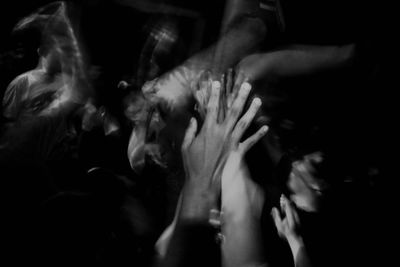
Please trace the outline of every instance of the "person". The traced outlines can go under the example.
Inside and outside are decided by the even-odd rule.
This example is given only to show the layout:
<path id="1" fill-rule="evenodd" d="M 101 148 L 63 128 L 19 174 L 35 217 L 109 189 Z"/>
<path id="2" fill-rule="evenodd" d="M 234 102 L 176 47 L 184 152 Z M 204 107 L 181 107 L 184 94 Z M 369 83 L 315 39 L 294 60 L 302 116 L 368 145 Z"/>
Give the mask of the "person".
<path id="1" fill-rule="evenodd" d="M 41 43 L 38 49 L 39 60 L 35 69 L 26 72 L 16 77 L 9 85 L 6 90 L 2 101 L 3 111 L 3 116 L 7 121 L 12 122 L 20 121 L 33 116 L 50 114 L 65 102 L 71 101 L 76 102 L 85 100 L 85 98 L 93 93 L 88 78 L 80 47 L 70 20 L 67 13 L 67 4 L 64 2 L 56 2 L 45 6 L 19 21 L 15 27 L 13 32 L 22 32 L 32 28 L 39 27 L 41 34 Z"/>
<path id="2" fill-rule="evenodd" d="M 181 192 L 180 203 L 177 208 L 175 223 L 169 237 L 165 238 L 166 242 L 163 255 L 158 259 L 158 266 L 220 266 L 219 244 L 215 242 L 216 234 L 215 224 L 218 218 L 214 218 L 219 208 L 219 200 L 221 193 L 221 178 L 226 162 L 232 154 L 242 156 L 259 140 L 266 134 L 268 128 L 264 125 L 254 134 L 241 142 L 242 137 L 260 107 L 261 103 L 258 98 L 253 99 L 249 108 L 239 120 L 251 88 L 250 83 L 237 83 L 232 89 L 221 85 L 220 81 L 205 83 L 211 93 L 207 105 L 205 119 L 199 131 L 197 119 L 192 118 L 182 142 L 182 158 L 186 176 L 185 183 Z M 221 103 L 220 97 L 226 93 L 231 101 L 226 100 Z M 222 116 L 225 111 L 226 116 Z"/>
<path id="3" fill-rule="evenodd" d="M 145 145 L 142 137 L 157 131 L 165 126 L 167 122 L 182 120 L 180 115 L 185 113 L 192 108 L 193 100 L 197 91 L 191 85 L 196 83 L 207 70 L 211 71 L 213 79 L 220 79 L 220 76 L 229 68 L 234 66 L 245 56 L 257 50 L 261 41 L 266 33 L 265 25 L 257 15 L 252 13 L 243 13 L 230 17 L 223 24 L 230 24 L 221 31 L 221 36 L 214 44 L 195 54 L 178 66 L 156 78 L 143 84 L 141 89 L 144 99 L 149 107 L 145 117 L 149 126 L 143 127 L 143 123 L 139 121 L 138 126 L 133 129 L 134 145 L 130 150 L 132 159 L 136 159 L 130 164 L 139 170 L 143 160 L 143 148 Z M 181 129 L 183 125 L 174 125 Z M 159 122 L 157 123 L 149 123 L 153 120 Z M 153 115 L 158 117 L 152 120 Z"/>
<path id="4" fill-rule="evenodd" d="M 3 116 L 10 121 L 14 121 L 38 114 L 50 105 L 54 100 L 58 91 L 66 87 L 68 83 L 63 75 L 55 75 L 50 69 L 50 65 L 54 68 L 58 61 L 56 51 L 46 50 L 43 45 L 38 51 L 39 55 L 39 62 L 36 68 L 18 76 L 10 83 L 5 92 L 3 100 Z"/>
<path id="5" fill-rule="evenodd" d="M 353 266 L 358 263 L 368 266 L 373 266 L 379 259 L 380 248 L 374 243 L 362 241 L 368 236 L 375 241 L 375 233 L 369 231 L 378 227 L 379 223 L 368 207 L 377 204 L 372 204 L 374 198 L 370 192 L 355 182 L 351 168 L 352 164 L 346 162 L 345 153 L 336 147 L 333 148 L 326 144 L 330 140 L 324 140 L 325 145 L 311 145 L 301 148 L 290 157 L 281 159 L 288 162 L 281 165 L 288 169 L 282 180 L 280 203 L 278 207 L 272 208 L 271 212 L 272 220 L 278 234 L 289 246 L 295 266 Z M 364 257 L 366 252 L 370 257 Z M 362 226 L 358 223 L 362 221 Z"/>
<path id="6" fill-rule="evenodd" d="M 25 218 L 35 218 L 35 214 L 42 203 L 58 192 L 62 186 L 66 186 L 63 179 L 67 176 L 68 182 L 86 175 L 77 161 L 78 143 L 78 133 L 85 110 L 85 104 L 92 92 L 91 88 L 84 77 L 84 73 L 79 71 L 83 67 L 77 58 L 78 48 L 71 39 L 64 39 L 60 37 L 72 37 L 65 11 L 65 3 L 56 3 L 57 10 L 52 15 L 44 16 L 51 27 L 43 31 L 43 42 L 39 50 L 40 58 L 37 68 L 18 77 L 11 83 L 4 96 L 4 116 L 9 120 L 0 137 L 0 164 L 2 171 L 2 196 L 8 200 L 3 202 L 2 206 L 8 231 L 3 240 L 6 247 L 9 247 L 9 256 L 22 262 L 34 255 L 36 250 L 34 228 L 37 220 L 27 222 Z M 37 18 L 37 12 L 27 17 L 20 26 L 25 27 L 31 22 L 30 18 Z"/>
<path id="7" fill-rule="evenodd" d="M 282 194 L 280 202 L 281 206 L 279 211 L 278 208 L 274 207 L 271 212 L 277 231 L 280 237 L 287 241 L 289 245 L 293 258 L 293 261 L 296 267 L 312 267 L 302 236 L 299 232 L 300 224 L 300 220 L 296 210 L 292 205 L 290 201 Z M 284 213 L 284 217 L 280 216 Z"/>
<path id="8" fill-rule="evenodd" d="M 222 259 L 222 266 L 230 267 L 237 266 L 263 266 L 266 262 L 262 249 L 263 243 L 261 236 L 262 227 L 260 220 L 265 199 L 265 195 L 264 191 L 254 180 L 250 174 L 248 163 L 245 159 L 248 150 L 237 150 L 230 153 L 224 166 L 221 177 L 221 233 L 223 237 L 223 241 L 221 245 Z M 252 116 L 252 120 L 261 109 L 261 101 L 258 97 L 254 97 L 248 110 L 254 109 Z M 244 76 L 237 76 L 234 84 L 234 88 L 248 79 Z M 226 74 L 226 83 L 228 87 L 233 78 L 231 71 Z M 226 96 L 227 106 L 231 106 L 231 96 Z M 265 124 L 264 130 L 268 129 Z M 251 126 L 246 123 L 246 127 Z"/>
<path id="9" fill-rule="evenodd" d="M 339 175 L 333 178 L 336 172 L 332 172 L 330 164 L 332 163 L 331 158 L 327 158 L 327 153 L 320 149 L 313 149 L 312 151 L 300 152 L 290 160 L 284 157 L 282 161 L 288 161 L 285 163 L 281 163 L 281 168 L 286 165 L 288 169 L 287 178 L 282 181 L 283 193 L 280 197 L 279 206 L 271 208 L 271 214 L 275 228 L 280 238 L 288 243 L 293 259 L 294 266 L 319 266 L 320 262 L 317 259 L 321 257 L 315 253 L 314 247 L 322 246 L 327 242 L 329 234 L 325 234 L 327 240 L 313 239 L 313 236 L 320 234 L 313 226 L 318 223 L 324 224 L 323 215 L 328 213 L 330 208 L 328 204 L 331 192 L 336 185 L 335 179 L 340 179 Z M 320 244 L 314 244 L 310 246 L 311 239 Z M 329 253 L 326 250 L 322 253 Z M 324 226 L 328 227 L 328 223 Z"/>

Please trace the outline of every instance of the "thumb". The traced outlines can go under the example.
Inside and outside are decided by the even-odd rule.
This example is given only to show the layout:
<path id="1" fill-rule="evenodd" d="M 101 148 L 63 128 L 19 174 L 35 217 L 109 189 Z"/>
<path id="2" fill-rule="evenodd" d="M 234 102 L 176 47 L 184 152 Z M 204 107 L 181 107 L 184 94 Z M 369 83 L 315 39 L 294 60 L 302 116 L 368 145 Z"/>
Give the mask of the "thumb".
<path id="1" fill-rule="evenodd" d="M 186 131 L 182 144 L 182 151 L 186 150 L 191 143 L 192 143 L 194 138 L 197 131 L 197 121 L 196 119 L 192 117 L 190 121 L 189 125 Z"/>
<path id="2" fill-rule="evenodd" d="M 276 227 L 278 231 L 279 235 L 282 231 L 281 231 L 282 229 L 282 220 L 280 216 L 280 214 L 277 208 L 275 206 L 273 209 L 272 207 L 271 214 L 273 219 Z"/>

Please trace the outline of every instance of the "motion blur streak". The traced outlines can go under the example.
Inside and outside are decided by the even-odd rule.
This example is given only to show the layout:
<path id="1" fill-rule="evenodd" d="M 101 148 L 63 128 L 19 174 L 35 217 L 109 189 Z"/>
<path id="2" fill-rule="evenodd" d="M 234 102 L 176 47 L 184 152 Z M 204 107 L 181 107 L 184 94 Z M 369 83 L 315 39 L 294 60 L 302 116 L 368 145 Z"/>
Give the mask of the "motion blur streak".
<path id="1" fill-rule="evenodd" d="M 33 102 L 35 98 L 39 97 L 51 90 L 54 92 L 51 103 L 48 102 L 40 107 L 39 114 L 50 114 L 53 110 L 57 110 L 61 104 L 70 101 L 77 103 L 81 103 L 85 97 L 92 94 L 92 89 L 90 85 L 86 74 L 87 67 L 84 56 L 71 21 L 68 10 L 74 7 L 68 6 L 66 2 L 54 2 L 39 9 L 30 15 L 24 18 L 15 26 L 14 31 L 16 33 L 34 29 L 38 30 L 41 34 L 41 43 L 38 52 L 40 56 L 39 63 L 36 69 L 42 72 L 35 72 L 34 79 L 29 82 L 27 88 L 20 88 L 20 90 L 27 90 L 26 99 L 21 99 L 21 101 L 28 104 L 25 106 L 31 106 L 28 102 Z M 50 78 L 55 79 L 45 79 L 45 77 Z M 36 70 L 27 73 L 31 73 Z"/>

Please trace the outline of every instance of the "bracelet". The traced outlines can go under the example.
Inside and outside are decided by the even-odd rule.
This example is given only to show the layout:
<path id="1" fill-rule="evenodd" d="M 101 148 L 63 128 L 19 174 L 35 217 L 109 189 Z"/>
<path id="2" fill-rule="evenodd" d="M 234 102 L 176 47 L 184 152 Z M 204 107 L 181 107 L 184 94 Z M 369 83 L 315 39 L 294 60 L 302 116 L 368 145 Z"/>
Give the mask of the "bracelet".
<path id="1" fill-rule="evenodd" d="M 222 219 L 222 212 L 216 209 L 211 209 L 209 212 L 209 221 L 208 221 L 210 225 L 217 229 L 217 232 L 215 236 L 215 240 L 217 244 L 222 244 L 225 240 L 225 236 L 221 233 Z"/>

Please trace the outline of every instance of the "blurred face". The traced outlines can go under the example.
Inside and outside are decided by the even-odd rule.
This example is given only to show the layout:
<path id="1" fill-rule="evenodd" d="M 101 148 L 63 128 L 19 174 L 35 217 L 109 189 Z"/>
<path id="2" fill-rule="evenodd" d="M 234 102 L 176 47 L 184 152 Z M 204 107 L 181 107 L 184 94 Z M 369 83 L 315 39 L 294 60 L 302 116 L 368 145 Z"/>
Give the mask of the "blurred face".
<path id="1" fill-rule="evenodd" d="M 287 184 L 288 187 L 291 193 L 291 198 L 298 208 L 302 209 L 309 212 L 315 212 L 319 210 L 321 199 L 327 186 L 326 182 L 319 177 L 317 172 L 316 167 L 323 162 L 324 158 L 322 152 L 315 152 L 310 154 L 305 155 L 303 158 L 292 163 L 292 167 Z"/>

